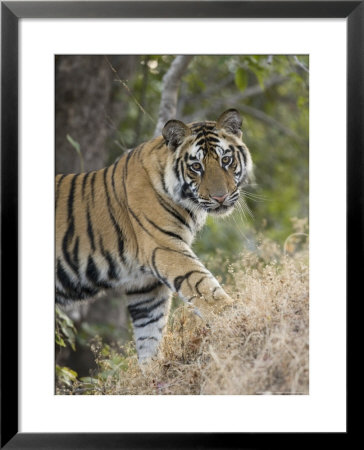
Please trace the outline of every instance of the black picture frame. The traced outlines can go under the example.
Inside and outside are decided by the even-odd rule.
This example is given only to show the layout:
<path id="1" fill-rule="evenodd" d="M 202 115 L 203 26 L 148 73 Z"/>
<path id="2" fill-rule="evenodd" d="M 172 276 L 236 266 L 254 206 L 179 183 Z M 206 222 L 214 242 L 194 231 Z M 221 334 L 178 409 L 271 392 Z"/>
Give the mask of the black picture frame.
<path id="1" fill-rule="evenodd" d="M 101 449 L 174 448 L 258 448 L 278 434 L 234 433 L 70 433 L 63 434 L 41 433 L 18 433 L 18 426 L 18 292 L 18 79 L 18 23 L 21 18 L 226 18 L 347 18 L 347 180 L 347 301 L 359 291 L 359 282 L 364 272 L 363 257 L 364 188 L 363 184 L 364 112 L 364 1 L 232 1 L 160 2 L 156 1 L 94 2 L 42 2 L 6 2 L 1 2 L 1 220 L 1 367 L 1 440 L 1 448 L 14 449 Z M 280 434 L 281 446 L 285 447 L 298 438 L 296 434 Z M 305 444 L 311 435 L 307 433 L 300 436 L 300 443 Z M 328 438 L 323 434 L 315 434 L 315 443 Z M 348 438 L 348 433 L 338 433 L 335 439 Z"/>

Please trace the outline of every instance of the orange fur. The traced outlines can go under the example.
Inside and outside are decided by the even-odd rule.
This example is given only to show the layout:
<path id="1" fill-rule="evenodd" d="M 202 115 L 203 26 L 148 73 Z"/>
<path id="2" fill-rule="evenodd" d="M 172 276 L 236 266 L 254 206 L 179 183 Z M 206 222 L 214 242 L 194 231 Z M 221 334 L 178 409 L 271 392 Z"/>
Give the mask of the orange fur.
<path id="1" fill-rule="evenodd" d="M 248 182 L 252 171 L 251 157 L 242 139 L 237 111 L 229 110 L 216 122 L 205 122 L 186 125 L 178 121 L 168 121 L 163 131 L 163 136 L 144 143 L 124 155 L 113 165 L 95 172 L 56 176 L 56 285 L 57 299 L 60 303 L 94 296 L 104 288 L 120 286 L 126 293 L 137 339 L 139 356 L 142 361 L 156 353 L 168 311 L 171 291 L 177 292 L 186 302 L 201 299 L 207 304 L 230 298 L 190 248 L 196 233 L 204 223 L 207 213 L 224 214 L 231 212 L 239 193 L 239 186 Z"/>

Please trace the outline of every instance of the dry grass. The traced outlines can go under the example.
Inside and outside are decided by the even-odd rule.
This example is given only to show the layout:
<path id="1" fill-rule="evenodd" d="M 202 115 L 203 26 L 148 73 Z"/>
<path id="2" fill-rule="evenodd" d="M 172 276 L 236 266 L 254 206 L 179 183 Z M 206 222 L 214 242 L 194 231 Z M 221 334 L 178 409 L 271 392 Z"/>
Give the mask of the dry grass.
<path id="1" fill-rule="evenodd" d="M 235 300 L 235 305 L 226 308 L 218 314 L 210 313 L 207 324 L 183 306 L 173 312 L 159 356 L 142 374 L 133 351 L 126 357 L 124 369 L 102 381 L 98 380 L 92 393 L 109 395 L 132 394 L 287 394 L 308 394 L 308 326 L 309 316 L 308 261 L 307 250 L 303 249 L 292 255 L 285 255 L 276 244 L 264 241 L 257 253 L 243 253 L 240 262 L 228 267 L 229 279 L 225 287 Z"/>

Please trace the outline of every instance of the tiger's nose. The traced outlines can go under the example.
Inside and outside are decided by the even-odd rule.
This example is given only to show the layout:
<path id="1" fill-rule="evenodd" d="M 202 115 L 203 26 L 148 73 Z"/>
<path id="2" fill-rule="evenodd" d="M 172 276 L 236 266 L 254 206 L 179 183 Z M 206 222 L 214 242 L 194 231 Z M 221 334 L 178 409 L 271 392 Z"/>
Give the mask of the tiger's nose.
<path id="1" fill-rule="evenodd" d="M 222 204 L 227 197 L 228 197 L 228 193 L 224 194 L 219 194 L 211 196 L 211 198 L 217 201 Z"/>

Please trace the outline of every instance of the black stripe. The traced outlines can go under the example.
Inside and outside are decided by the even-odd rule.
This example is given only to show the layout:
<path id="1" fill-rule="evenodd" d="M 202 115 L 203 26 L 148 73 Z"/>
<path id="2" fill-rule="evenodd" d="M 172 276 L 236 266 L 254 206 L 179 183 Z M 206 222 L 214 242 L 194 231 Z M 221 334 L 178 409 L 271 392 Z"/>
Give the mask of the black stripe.
<path id="1" fill-rule="evenodd" d="M 78 266 L 75 265 L 72 260 L 70 254 L 68 250 L 68 247 L 70 244 L 74 235 L 74 223 L 73 219 L 72 219 L 69 224 L 66 232 L 62 241 L 62 249 L 64 257 L 66 261 L 76 274 L 78 275 Z"/>
<path id="2" fill-rule="evenodd" d="M 56 187 L 56 195 L 55 206 L 57 209 L 57 204 L 59 196 L 60 190 L 60 186 L 63 180 L 66 176 L 66 174 L 62 174 L 59 179 Z"/>
<path id="3" fill-rule="evenodd" d="M 75 184 L 79 174 L 73 176 L 69 193 L 68 200 L 68 227 L 64 236 L 62 243 L 62 248 L 64 257 L 67 262 L 78 276 L 78 242 L 76 241 L 73 253 L 74 258 L 76 254 L 76 258 L 72 261 L 68 248 L 73 238 L 75 229 L 74 223 L 73 208 L 75 193 Z"/>
<path id="4" fill-rule="evenodd" d="M 117 195 L 117 194 L 115 186 L 115 172 L 117 167 L 120 160 L 120 159 L 115 163 L 114 164 L 112 174 L 111 176 L 112 186 L 115 198 L 121 207 L 121 203 Z"/>
<path id="5" fill-rule="evenodd" d="M 219 286 L 217 286 L 213 289 L 212 294 L 213 299 L 214 297 L 214 295 L 217 289 L 220 289 L 218 288 L 223 289 Z"/>
<path id="6" fill-rule="evenodd" d="M 77 179 L 80 174 L 73 175 L 73 178 L 72 178 L 70 190 L 68 198 L 68 220 L 71 220 L 73 217 L 73 207 L 75 192 L 76 187 L 75 184 Z"/>
<path id="7" fill-rule="evenodd" d="M 151 220 L 144 215 L 145 219 L 153 226 L 161 232 L 173 238 L 175 238 L 182 241 L 183 242 L 185 242 L 181 236 L 175 233 L 168 230 L 166 230 L 160 227 Z"/>
<path id="8" fill-rule="evenodd" d="M 79 237 L 77 236 L 73 250 L 72 255 L 73 253 L 73 262 L 76 268 L 79 264 L 79 258 L 78 254 L 79 248 Z"/>
<path id="9" fill-rule="evenodd" d="M 201 296 L 202 296 L 202 295 L 199 290 L 199 286 L 201 282 L 202 282 L 207 278 L 209 277 L 207 275 L 202 277 L 201 278 L 195 285 L 195 289 L 197 293 Z"/>
<path id="10" fill-rule="evenodd" d="M 236 155 L 239 162 L 240 168 L 240 169 L 237 174 L 236 172 L 235 175 L 240 176 L 242 172 L 243 165 L 242 158 L 242 154 L 239 152 L 237 152 Z"/>
<path id="11" fill-rule="evenodd" d="M 57 275 L 58 279 L 66 291 L 76 291 L 78 286 L 74 284 L 63 267 L 61 263 L 60 258 L 58 258 L 57 261 Z"/>
<path id="12" fill-rule="evenodd" d="M 130 159 L 132 155 L 132 152 L 130 151 L 127 153 L 126 160 L 124 168 L 124 173 L 125 179 L 128 175 L 128 164 Z"/>
<path id="13" fill-rule="evenodd" d="M 133 307 L 138 307 L 138 306 L 147 304 L 152 302 L 155 301 L 155 297 L 151 297 L 153 298 L 149 298 L 145 300 L 143 300 L 133 304 L 134 305 L 129 305 L 128 308 Z"/>
<path id="14" fill-rule="evenodd" d="M 95 285 L 100 288 L 108 288 L 112 287 L 112 285 L 106 281 L 101 280 L 100 277 L 100 273 L 96 265 L 94 260 L 91 255 L 89 255 L 86 273 L 87 278 Z"/>
<path id="15" fill-rule="evenodd" d="M 158 250 L 170 251 L 171 252 L 177 253 L 194 260 L 199 260 L 195 256 L 187 254 L 182 251 L 163 247 L 158 247 L 153 250 L 151 264 L 151 266 L 154 272 L 154 275 L 163 283 L 170 289 L 172 289 L 172 287 L 168 280 L 159 273 L 156 263 L 156 254 Z M 203 273 L 205 272 L 200 272 Z"/>
<path id="16" fill-rule="evenodd" d="M 87 231 L 91 246 L 92 251 L 95 251 L 95 246 L 94 235 L 91 220 L 89 211 L 89 207 L 87 204 Z"/>
<path id="17" fill-rule="evenodd" d="M 188 272 L 184 275 L 179 276 L 174 279 L 174 286 L 176 291 L 178 292 L 180 289 L 183 282 L 183 281 L 187 280 L 188 282 L 188 278 L 193 274 L 196 273 L 200 273 L 206 275 L 207 275 L 207 273 L 203 271 L 197 270 L 193 270 Z"/>
<path id="18" fill-rule="evenodd" d="M 182 198 L 190 198 L 192 200 L 190 193 L 190 187 L 188 183 L 186 182 L 183 183 L 181 190 L 181 194 Z"/>
<path id="19" fill-rule="evenodd" d="M 196 256 L 192 255 L 187 251 L 189 250 L 178 250 L 170 248 L 164 247 L 159 247 L 155 249 L 155 251 L 158 250 L 164 250 L 164 251 L 176 253 L 187 257 L 191 259 L 199 261 L 199 260 Z"/>
<path id="20" fill-rule="evenodd" d="M 62 174 L 59 179 L 57 185 L 57 190 L 59 189 L 62 182 L 67 175 L 66 174 Z"/>
<path id="21" fill-rule="evenodd" d="M 203 128 L 203 124 L 204 123 L 200 122 L 198 123 L 197 123 L 191 127 L 194 132 L 198 134 L 204 131 Z"/>
<path id="22" fill-rule="evenodd" d="M 148 293 L 161 286 L 162 285 L 161 282 L 157 281 L 150 285 L 146 286 L 142 288 L 139 288 L 135 290 L 128 290 L 126 291 L 126 295 L 137 295 L 144 294 Z"/>
<path id="23" fill-rule="evenodd" d="M 154 297 L 152 297 L 145 300 L 142 300 L 136 303 L 135 303 L 128 305 L 128 309 L 135 311 L 133 312 L 145 310 L 146 311 L 151 311 L 166 301 L 168 299 L 164 298 L 160 299 L 156 304 L 151 305 L 147 307 L 140 308 L 140 306 L 149 304 L 157 299 Z"/>
<path id="24" fill-rule="evenodd" d="M 141 144 L 133 151 L 136 156 L 137 157 L 139 161 L 141 161 L 141 157 L 140 156 L 141 152 L 144 147 L 146 143 L 143 143 Z M 150 150 L 154 150 L 154 148 L 153 148 Z"/>
<path id="25" fill-rule="evenodd" d="M 94 206 L 95 202 L 95 191 L 94 189 L 96 176 L 97 174 L 96 170 L 95 172 L 93 172 L 91 180 L 91 196 L 93 204 Z"/>
<path id="26" fill-rule="evenodd" d="M 190 217 L 193 221 L 193 223 L 195 223 L 197 219 L 195 215 L 192 211 L 187 208 L 185 208 L 185 209 Z"/>
<path id="27" fill-rule="evenodd" d="M 160 250 L 164 248 L 158 247 L 154 249 L 152 255 L 152 262 L 151 260 L 152 267 L 154 270 L 156 277 L 171 289 L 172 288 L 170 284 L 167 279 L 162 276 L 159 272 L 157 268 L 155 259 L 156 257 L 156 253 L 159 249 Z"/>
<path id="28" fill-rule="evenodd" d="M 183 276 L 179 276 L 175 278 L 174 281 L 175 290 L 178 292 L 185 278 Z"/>
<path id="29" fill-rule="evenodd" d="M 91 173 L 92 172 L 88 172 L 85 174 L 84 175 L 82 183 L 82 197 L 84 200 L 85 190 L 87 179 Z"/>
<path id="30" fill-rule="evenodd" d="M 129 159 L 128 157 L 124 165 L 123 172 L 122 183 L 124 191 L 125 202 L 124 202 L 127 206 L 128 210 L 133 216 L 139 225 L 144 229 L 144 228 L 140 222 L 136 215 L 131 209 L 128 205 L 128 195 L 126 187 L 127 171 L 127 166 Z M 136 240 L 136 257 L 138 256 L 139 250 L 138 242 Z"/>
<path id="31" fill-rule="evenodd" d="M 160 204 L 166 211 L 174 217 L 181 223 L 185 226 L 192 232 L 192 230 L 190 226 L 182 216 L 170 205 L 156 192 L 157 197 Z"/>
<path id="32" fill-rule="evenodd" d="M 126 180 L 127 176 L 126 163 L 124 164 L 123 173 L 122 181 L 123 183 L 124 193 L 126 202 L 127 204 L 128 198 L 126 187 Z"/>
<path id="33" fill-rule="evenodd" d="M 131 316 L 133 320 L 134 321 L 142 319 L 147 319 L 152 311 L 154 310 L 166 302 L 165 298 L 157 302 L 157 303 L 153 304 L 148 307 L 142 308 L 135 307 L 135 305 L 129 305 L 128 308 Z"/>
<path id="34" fill-rule="evenodd" d="M 152 323 L 154 323 L 160 320 L 164 315 L 164 313 L 161 313 L 161 314 L 154 318 L 144 323 L 140 324 L 134 324 L 134 327 L 141 328 L 146 326 Z"/>
<path id="35" fill-rule="evenodd" d="M 246 167 L 247 162 L 247 158 L 245 150 L 243 146 L 238 146 L 238 148 L 242 155 L 244 160 L 244 164 Z"/>
<path id="36" fill-rule="evenodd" d="M 94 288 L 82 287 L 79 282 L 74 282 L 72 281 L 63 267 L 59 258 L 57 260 L 57 277 L 59 281 L 67 292 L 59 294 L 65 299 L 79 300 L 87 298 L 93 296 L 97 294 L 99 290 Z"/>
<path id="37" fill-rule="evenodd" d="M 144 227 L 144 226 L 141 222 L 137 215 L 136 215 L 132 209 L 128 206 L 128 210 L 132 215 L 139 225 L 147 234 L 153 238 L 155 237 Z"/>
<path id="38" fill-rule="evenodd" d="M 100 243 L 101 252 L 103 256 L 107 261 L 109 266 L 108 273 L 108 277 L 111 279 L 118 279 L 118 275 L 117 268 L 116 264 L 112 257 L 110 253 L 104 249 L 102 237 L 101 236 L 99 241 Z"/>
<path id="39" fill-rule="evenodd" d="M 235 191 L 235 193 L 231 194 L 230 198 L 228 199 L 231 201 L 236 200 L 239 196 L 239 191 Z"/>
<path id="40" fill-rule="evenodd" d="M 98 284 L 99 276 L 99 271 L 96 266 L 94 261 L 91 255 L 88 256 L 88 261 L 86 270 L 86 274 L 87 278 L 95 284 L 97 285 Z"/>
<path id="41" fill-rule="evenodd" d="M 177 158 L 175 162 L 174 163 L 173 169 L 176 177 L 179 182 L 180 180 L 180 176 L 178 166 L 180 159 L 181 158 Z"/>
<path id="42" fill-rule="evenodd" d="M 156 337 L 152 336 L 140 336 L 142 337 L 138 337 L 137 340 L 138 341 L 151 340 L 149 339 L 154 340 L 158 342 L 159 341 Z"/>
<path id="43" fill-rule="evenodd" d="M 123 235 L 119 225 L 116 220 L 112 212 L 110 198 L 108 191 L 107 182 L 107 173 L 109 168 L 104 169 L 104 178 L 103 176 L 104 182 L 105 193 L 107 200 L 107 205 L 109 214 L 116 233 L 118 241 L 118 249 L 120 258 L 123 263 L 125 263 L 124 252 L 124 248 Z"/>
<path id="44" fill-rule="evenodd" d="M 163 190 L 166 194 L 168 194 L 168 190 L 165 182 L 165 174 L 162 170 L 160 173 L 161 182 Z"/>
<path id="45" fill-rule="evenodd" d="M 118 279 L 118 275 L 114 261 L 110 253 L 107 251 L 105 256 L 109 265 L 108 273 L 108 277 L 111 279 Z"/>

